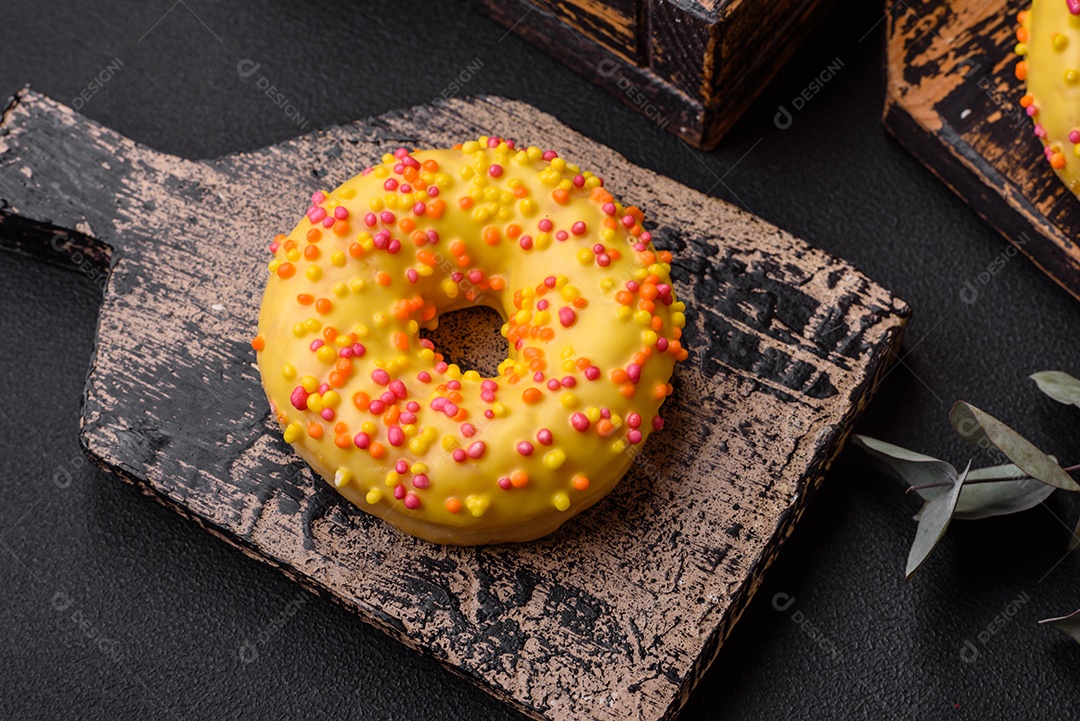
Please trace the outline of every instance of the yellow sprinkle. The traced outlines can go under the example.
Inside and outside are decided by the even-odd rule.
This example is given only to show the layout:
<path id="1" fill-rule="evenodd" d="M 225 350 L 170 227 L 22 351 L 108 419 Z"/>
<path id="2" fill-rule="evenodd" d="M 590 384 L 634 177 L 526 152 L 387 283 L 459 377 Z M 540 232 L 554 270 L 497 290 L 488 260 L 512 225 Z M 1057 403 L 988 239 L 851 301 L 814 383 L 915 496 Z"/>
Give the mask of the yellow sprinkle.
<path id="1" fill-rule="evenodd" d="M 295 337 L 300 338 L 304 336 L 307 332 L 306 327 L 301 323 L 294 324 L 293 331 Z"/>
<path id="2" fill-rule="evenodd" d="M 409 441 L 408 448 L 415 455 L 424 455 L 427 451 L 427 444 L 420 438 L 414 438 Z"/>
<path id="3" fill-rule="evenodd" d="M 373 321 L 376 328 L 381 329 L 385 328 L 389 322 L 388 318 L 385 313 L 380 312 L 376 312 L 373 316 Z"/>
<path id="4" fill-rule="evenodd" d="M 294 378 L 296 374 L 296 370 L 294 366 L 290 364 L 285 364 L 282 368 L 282 374 L 285 379 L 290 380 Z"/>
<path id="5" fill-rule="evenodd" d="M 341 397 L 335 390 L 329 390 L 321 396 L 323 406 L 329 408 L 335 408 L 341 403 Z"/>
<path id="6" fill-rule="evenodd" d="M 307 401 L 308 408 L 315 413 L 319 413 L 323 408 L 322 400 L 320 394 L 318 392 L 309 394 Z"/>
<path id="7" fill-rule="evenodd" d="M 387 486 L 392 488 L 400 485 L 402 480 L 400 475 L 395 471 L 391 471 L 386 474 L 384 482 Z"/>
<path id="8" fill-rule="evenodd" d="M 489 505 L 489 499 L 485 496 L 471 495 L 466 498 L 466 506 L 474 517 L 482 517 L 486 511 Z"/>
<path id="9" fill-rule="evenodd" d="M 382 492 L 378 489 L 373 488 L 366 494 L 365 499 L 368 504 L 372 505 L 377 504 L 381 500 L 382 496 Z"/>
<path id="10" fill-rule="evenodd" d="M 321 362 L 329 364 L 335 362 L 338 356 L 333 347 L 328 345 L 324 345 L 316 351 L 316 356 Z"/>
<path id="11" fill-rule="evenodd" d="M 576 395 L 572 392 L 565 392 L 560 399 L 561 404 L 564 408 L 571 409 L 575 408 L 579 405 L 579 401 Z"/>
<path id="12" fill-rule="evenodd" d="M 685 326 L 685 315 L 681 312 L 674 312 L 671 317 L 672 318 L 672 322 L 676 327 L 681 328 Z"/>
<path id="13" fill-rule="evenodd" d="M 632 309 L 628 306 L 620 305 L 617 311 L 618 317 L 622 320 L 626 320 L 630 318 L 633 314 Z"/>
<path id="14" fill-rule="evenodd" d="M 534 247 L 540 251 L 547 249 L 551 244 L 551 235 L 548 233 L 539 233 L 534 240 Z"/>
<path id="15" fill-rule="evenodd" d="M 453 435 L 447 435 L 442 438 L 441 444 L 442 448 L 447 451 L 451 451 L 457 448 L 459 444 L 457 440 Z"/>
<path id="16" fill-rule="evenodd" d="M 577 256 L 578 261 L 583 265 L 592 265 L 594 255 L 590 249 L 586 248 L 583 248 L 578 251 Z"/>
<path id="17" fill-rule="evenodd" d="M 616 283 L 612 278 L 606 277 L 601 281 L 600 286 L 603 291 L 608 292 L 612 290 L 616 287 Z"/>
<path id="18" fill-rule="evenodd" d="M 315 392 L 320 384 L 314 376 L 306 375 L 301 378 L 301 385 L 307 393 L 311 393 Z"/>
<path id="19" fill-rule="evenodd" d="M 599 421 L 601 417 L 601 411 L 598 407 L 593 406 L 586 408 L 585 415 L 589 418 L 590 422 L 595 423 Z"/>
<path id="20" fill-rule="evenodd" d="M 553 470 L 558 468 L 565 462 L 566 458 L 565 452 L 559 449 L 556 449 L 549 452 L 545 455 L 543 460 L 545 465 L 549 468 Z"/>
<path id="21" fill-rule="evenodd" d="M 341 297 L 347 295 L 348 291 L 348 286 L 343 282 L 338 282 L 332 286 L 331 290 L 336 296 Z"/>
<path id="22" fill-rule="evenodd" d="M 334 266 L 339 267 L 343 267 L 346 263 L 346 258 L 345 254 L 341 251 L 335 251 L 331 256 L 331 262 Z"/>
<path id="23" fill-rule="evenodd" d="M 491 405 L 491 409 L 496 417 L 505 417 L 508 413 L 508 409 L 502 403 L 496 402 Z"/>
<path id="24" fill-rule="evenodd" d="M 310 318 L 303 322 L 308 331 L 312 332 L 316 332 L 320 330 L 322 326 L 321 322 L 314 318 Z"/>
<path id="25" fill-rule="evenodd" d="M 468 141 L 463 144 L 462 148 L 462 152 L 466 154 L 471 154 L 475 153 L 480 150 L 480 144 L 476 141 Z"/>
<path id="26" fill-rule="evenodd" d="M 1074 69 L 1068 69 L 1064 74 L 1064 78 L 1067 83 L 1074 84 L 1080 81 L 1080 72 Z"/>
<path id="27" fill-rule="evenodd" d="M 446 278 L 441 282 L 440 287 L 446 296 L 451 299 L 456 298 L 459 293 L 459 289 L 457 284 L 450 278 Z"/>
<path id="28" fill-rule="evenodd" d="M 553 499 L 554 506 L 560 511 L 566 511 L 570 505 L 570 500 L 568 496 L 565 492 L 558 492 Z"/>
<path id="29" fill-rule="evenodd" d="M 377 425 L 371 421 L 367 421 L 362 424 L 361 429 L 362 431 L 370 436 L 374 437 L 377 431 Z"/>
<path id="30" fill-rule="evenodd" d="M 303 433 L 303 427 L 298 423 L 295 422 L 288 425 L 284 431 L 283 435 L 284 439 L 287 443 L 294 443 L 302 437 Z"/>
<path id="31" fill-rule="evenodd" d="M 349 484 L 352 479 L 352 474 L 348 469 L 340 468 L 336 471 L 334 483 L 337 488 L 341 488 Z"/>
<path id="32" fill-rule="evenodd" d="M 286 256 L 288 260 L 294 262 L 298 260 L 301 256 L 299 251 L 295 249 L 287 251 Z"/>
<path id="33" fill-rule="evenodd" d="M 628 444 L 626 440 L 621 438 L 612 443 L 612 450 L 616 453 L 621 453 L 626 449 Z"/>
<path id="34" fill-rule="evenodd" d="M 1052 36 L 1051 41 L 1053 48 L 1058 51 L 1064 50 L 1068 44 L 1068 38 L 1064 35 L 1060 33 L 1054 33 Z"/>
<path id="35" fill-rule="evenodd" d="M 436 428 L 432 426 L 429 426 L 422 429 L 421 433 L 421 437 L 425 442 L 430 443 L 434 442 L 438 436 L 438 432 Z"/>

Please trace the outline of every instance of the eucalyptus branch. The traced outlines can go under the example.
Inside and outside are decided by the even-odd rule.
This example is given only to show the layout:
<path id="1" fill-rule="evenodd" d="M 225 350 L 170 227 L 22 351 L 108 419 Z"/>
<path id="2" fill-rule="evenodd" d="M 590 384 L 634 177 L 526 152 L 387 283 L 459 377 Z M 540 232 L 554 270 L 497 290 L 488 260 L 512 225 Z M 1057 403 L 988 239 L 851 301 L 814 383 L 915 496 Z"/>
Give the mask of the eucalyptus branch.
<path id="1" fill-rule="evenodd" d="M 1014 478 L 992 478 L 969 480 L 965 480 L 964 485 L 975 485 L 987 483 L 997 483 L 1026 480 L 1032 480 L 1033 476 L 1025 475 Z M 947 482 L 915 486 L 910 486 L 904 493 L 941 487 L 950 487 L 954 484 Z M 1062 471 L 1069 473 L 1080 469 L 1080 463 L 1072 466 L 1061 468 Z"/>

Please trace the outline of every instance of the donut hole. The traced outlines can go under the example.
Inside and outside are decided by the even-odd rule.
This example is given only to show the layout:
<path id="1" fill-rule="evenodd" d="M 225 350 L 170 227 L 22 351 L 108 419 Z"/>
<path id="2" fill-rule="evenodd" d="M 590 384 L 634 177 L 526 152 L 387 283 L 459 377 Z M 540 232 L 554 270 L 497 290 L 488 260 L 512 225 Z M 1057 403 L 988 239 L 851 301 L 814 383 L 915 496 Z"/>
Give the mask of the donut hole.
<path id="1" fill-rule="evenodd" d="M 442 354 L 446 363 L 457 364 L 463 371 L 474 370 L 486 377 L 498 376 L 498 366 L 507 356 L 507 340 L 499 333 L 504 320 L 495 309 L 485 306 L 472 306 L 439 314 L 439 326 L 433 331 L 421 330 L 420 335 L 431 340 L 437 352 Z"/>

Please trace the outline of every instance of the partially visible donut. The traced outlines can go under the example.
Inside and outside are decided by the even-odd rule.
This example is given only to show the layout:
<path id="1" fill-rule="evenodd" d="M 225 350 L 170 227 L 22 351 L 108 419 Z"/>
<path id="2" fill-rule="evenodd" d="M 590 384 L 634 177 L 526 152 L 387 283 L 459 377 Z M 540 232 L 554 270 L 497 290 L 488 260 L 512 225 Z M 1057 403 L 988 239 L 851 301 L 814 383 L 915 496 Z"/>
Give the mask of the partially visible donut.
<path id="1" fill-rule="evenodd" d="M 543 536 L 605 496 L 623 475 L 650 432 L 663 427 L 658 408 L 672 391 L 669 381 L 675 362 L 688 356 L 680 342 L 685 306 L 676 300 L 670 277 L 671 253 L 655 250 L 639 209 L 618 204 L 597 176 L 536 147 L 520 149 L 506 139 L 482 137 L 447 150 L 399 151 L 328 193 L 316 192 L 305 216 L 289 236 L 276 236 L 254 346 L 265 389 L 288 442 L 350 501 L 413 535 L 435 542 L 465 545 L 528 540 Z M 473 305 L 487 305 L 502 313 L 510 353 L 492 379 L 447 363 L 419 329 L 436 327 L 440 314 Z"/>
<path id="2" fill-rule="evenodd" d="M 1046 160 L 1074 194 L 1080 193 L 1080 0 L 1033 0 L 1030 10 L 1018 13 L 1017 43 L 1014 51 L 1022 57 L 1016 68 L 1016 77 L 1026 83 L 1026 91 L 1020 102 L 1025 111 L 1034 121 L 1034 132 L 1043 145 Z"/>

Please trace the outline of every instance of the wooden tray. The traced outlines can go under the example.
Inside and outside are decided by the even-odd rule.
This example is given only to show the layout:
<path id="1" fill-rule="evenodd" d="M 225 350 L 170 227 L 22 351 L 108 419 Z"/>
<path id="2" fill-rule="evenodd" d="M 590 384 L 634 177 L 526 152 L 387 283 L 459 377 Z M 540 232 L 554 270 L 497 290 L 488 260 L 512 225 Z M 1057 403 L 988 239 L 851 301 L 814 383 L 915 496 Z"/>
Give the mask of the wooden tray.
<path id="1" fill-rule="evenodd" d="M 1015 76 L 1016 13 L 1030 5 L 1030 0 L 910 0 L 893 4 L 888 13 L 887 49 L 888 85 L 884 114 L 885 127 L 912 153 L 1012 243 L 1069 292 L 1080 299 L 1080 203 L 1045 163 L 1041 145 L 1032 132 L 1033 125 L 1018 104 L 1024 90 Z M 961 299 L 972 303 L 998 266 L 992 266 L 960 288 Z"/>
<path id="2" fill-rule="evenodd" d="M 639 167 L 522 102 L 486 97 L 418 107 L 214 161 L 190 161 L 154 152 L 94 123 L 53 101 L 25 90 L 14 99 L 0 124 L 0 237 L 9 246 L 106 279 L 94 360 L 86 382 L 81 441 L 93 460 L 244 551 L 357 612 L 361 618 L 448 666 L 534 718 L 655 720 L 674 716 L 710 663 L 833 459 L 901 339 L 909 308 L 853 268 L 746 213 Z M 485 132 L 553 147 L 608 179 L 613 193 L 648 210 L 660 246 L 674 251 L 676 288 L 689 305 L 685 342 L 692 355 L 675 377 L 676 393 L 664 407 L 668 428 L 654 437 L 612 496 L 547 538 L 530 544 L 480 548 L 442 548 L 405 535 L 348 505 L 284 444 L 268 410 L 249 347 L 264 283 L 267 239 L 295 224 L 311 191 L 336 185 L 397 146 L 446 146 Z M 473 327 L 460 335 L 490 334 L 488 327 Z"/>
<path id="3" fill-rule="evenodd" d="M 712 149 L 735 123 L 833 4 L 831 0 L 482 0 L 481 7 L 498 22 L 575 70 L 654 123 L 699 148 Z"/>

